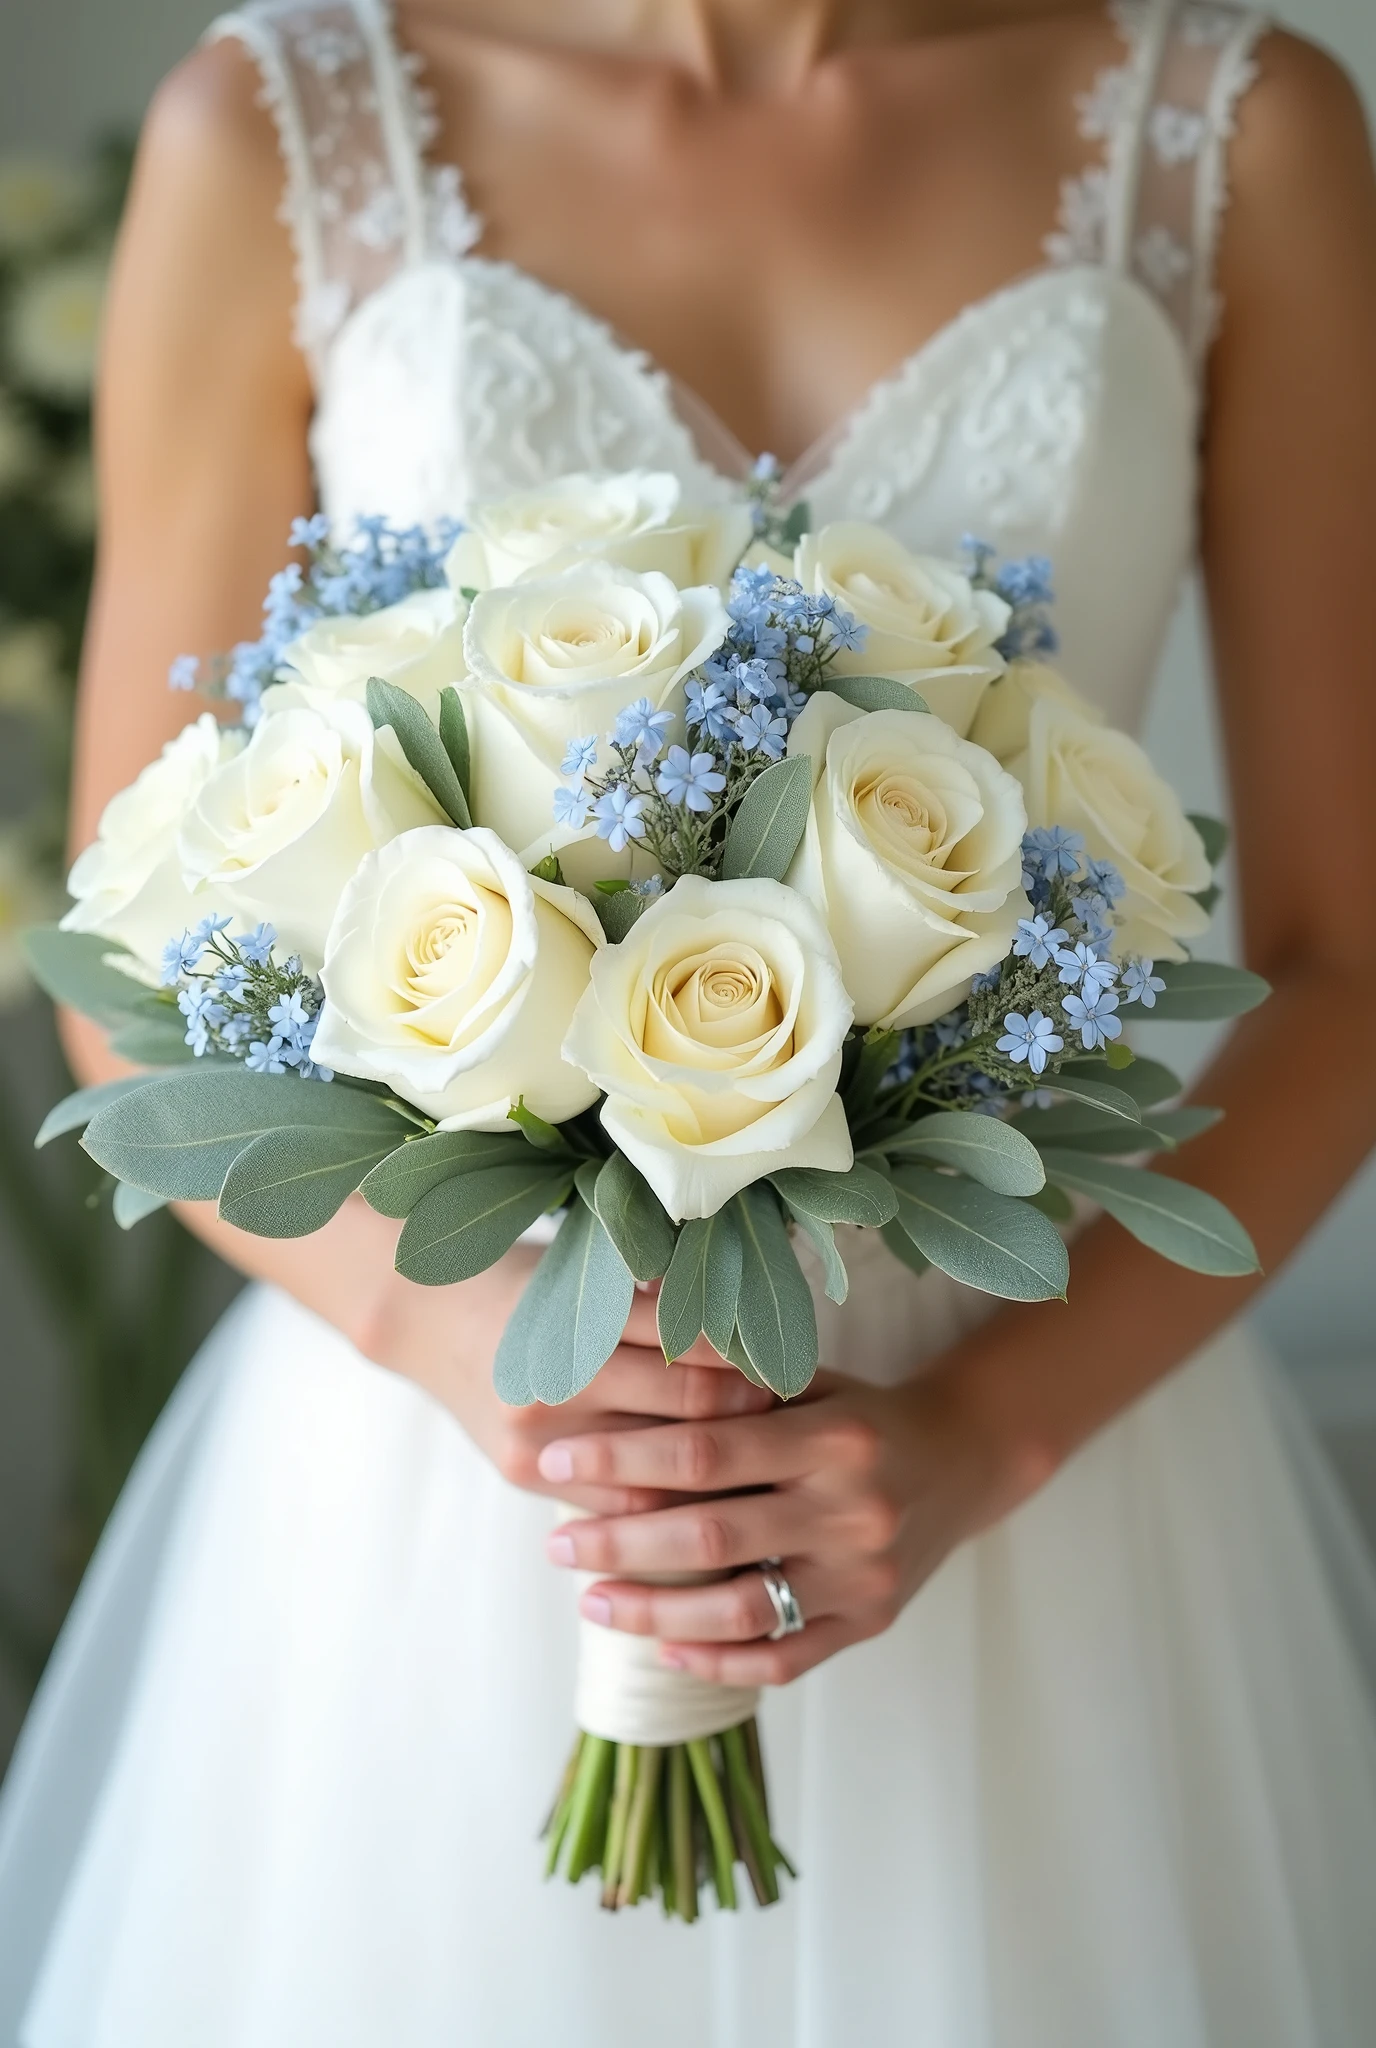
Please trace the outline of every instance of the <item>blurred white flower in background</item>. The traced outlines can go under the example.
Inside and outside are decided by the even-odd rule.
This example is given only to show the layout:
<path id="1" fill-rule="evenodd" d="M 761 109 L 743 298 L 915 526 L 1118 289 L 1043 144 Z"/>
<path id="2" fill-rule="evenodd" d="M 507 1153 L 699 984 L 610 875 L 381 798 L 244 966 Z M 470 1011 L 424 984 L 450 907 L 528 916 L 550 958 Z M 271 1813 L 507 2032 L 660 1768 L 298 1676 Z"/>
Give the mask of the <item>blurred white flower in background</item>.
<path id="1" fill-rule="evenodd" d="M 89 180 L 78 167 L 37 157 L 23 157 L 0 162 L 0 253 L 19 253 L 41 245 L 65 233 L 77 222 L 89 200 Z"/>
<path id="2" fill-rule="evenodd" d="M 33 986 L 19 937 L 28 926 L 53 919 L 63 899 L 60 891 L 35 858 L 28 834 L 20 825 L 0 826 L 0 1010 L 12 1008 L 29 997 Z"/>
<path id="3" fill-rule="evenodd" d="M 94 377 L 101 313 L 108 270 L 108 255 L 104 253 L 74 255 L 35 269 L 19 286 L 9 310 L 7 351 L 19 382 L 46 397 L 71 404 L 88 400 Z"/>
<path id="4" fill-rule="evenodd" d="M 56 623 L 35 620 L 0 631 L 0 713 L 43 718 L 65 715 L 70 706 L 69 694 L 61 663 L 62 635 Z"/>
<path id="5" fill-rule="evenodd" d="M 39 451 L 37 441 L 19 409 L 4 391 L 0 389 L 0 496 L 30 478 L 37 463 Z"/>

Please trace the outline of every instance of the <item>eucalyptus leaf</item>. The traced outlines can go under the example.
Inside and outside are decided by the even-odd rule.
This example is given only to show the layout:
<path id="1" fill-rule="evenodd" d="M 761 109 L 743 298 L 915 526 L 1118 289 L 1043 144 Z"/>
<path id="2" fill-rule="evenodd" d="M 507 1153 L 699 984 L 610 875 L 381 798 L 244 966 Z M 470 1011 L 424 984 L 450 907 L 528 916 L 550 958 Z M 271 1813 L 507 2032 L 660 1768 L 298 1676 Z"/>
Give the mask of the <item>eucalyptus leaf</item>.
<path id="1" fill-rule="evenodd" d="M 1152 1120 L 1136 1124 L 1104 1114 L 1086 1105 L 1066 1104 L 1045 1111 L 1031 1110 L 1018 1119 L 1018 1127 L 1037 1149 L 1065 1146 L 1078 1151 L 1116 1156 L 1172 1149 L 1172 1141 L 1157 1131 Z"/>
<path id="2" fill-rule="evenodd" d="M 93 934 L 64 931 L 56 924 L 27 928 L 21 939 L 23 953 L 35 980 L 56 1003 L 80 1012 L 109 1029 L 144 1013 L 148 1002 L 157 1000 L 146 984 L 108 963 L 112 957 L 135 958 L 118 943 Z"/>
<path id="3" fill-rule="evenodd" d="M 385 1123 L 373 1114 L 379 1107 L 371 1097 L 355 1096 L 360 1113 L 359 1128 L 285 1128 L 263 1132 L 236 1156 L 226 1175 L 218 1200 L 221 1219 L 261 1237 L 284 1239 L 309 1235 L 327 1224 L 372 1168 L 395 1149 L 395 1117 L 388 1115 Z"/>
<path id="4" fill-rule="evenodd" d="M 1071 1222 L 1074 1216 L 1074 1205 L 1070 1197 L 1061 1189 L 1048 1182 L 1038 1193 L 1028 1198 L 1030 1204 L 1038 1209 L 1054 1223 L 1059 1224 Z"/>
<path id="5" fill-rule="evenodd" d="M 417 699 L 404 690 L 374 676 L 366 684 L 366 706 L 375 728 L 390 726 L 409 764 L 428 788 L 432 796 L 456 826 L 467 830 L 472 822 L 463 788 L 441 737 Z"/>
<path id="6" fill-rule="evenodd" d="M 116 1079 L 78 1090 L 62 1099 L 46 1116 L 33 1141 L 36 1149 L 41 1148 L 57 1137 L 82 1128 L 98 1111 L 121 1097 L 147 1085 L 154 1076 L 138 1075 Z"/>
<path id="7" fill-rule="evenodd" d="M 1193 893 L 1194 899 L 1207 914 L 1211 914 L 1221 899 L 1223 893 L 1220 884 L 1212 883 L 1204 889 Z"/>
<path id="8" fill-rule="evenodd" d="M 1087 1077 L 1080 1073 L 1063 1070 L 1053 1075 L 1048 1074 L 1041 1077 L 1039 1085 L 1091 1105 L 1108 1115 L 1134 1123 L 1141 1123 L 1141 1109 L 1131 1093 L 1123 1086 Z"/>
<path id="9" fill-rule="evenodd" d="M 665 1275 L 675 1250 L 676 1229 L 648 1183 L 622 1152 L 616 1152 L 603 1163 L 595 1184 L 594 1202 L 597 1214 L 634 1278 L 645 1284 Z"/>
<path id="10" fill-rule="evenodd" d="M 1206 1105 L 1186 1104 L 1175 1109 L 1153 1112 L 1149 1119 L 1151 1126 L 1176 1146 L 1186 1143 L 1217 1125 L 1223 1119 L 1225 1112 L 1220 1108 Z"/>
<path id="11" fill-rule="evenodd" d="M 1127 1094 L 1144 1110 L 1181 1094 L 1184 1084 L 1177 1075 L 1160 1061 L 1138 1055 L 1128 1067 L 1119 1071 L 1110 1085 Z M 1102 1079 L 1105 1071 L 1102 1063 L 1096 1060 L 1066 1062 L 1059 1071 L 1058 1081 L 1065 1077 L 1093 1081 Z"/>
<path id="12" fill-rule="evenodd" d="M 1187 813 L 1188 822 L 1195 828 L 1203 844 L 1205 855 L 1211 866 L 1217 867 L 1227 850 L 1231 837 L 1229 825 L 1219 818 L 1207 814 Z"/>
<path id="13" fill-rule="evenodd" d="M 358 1190 L 377 1213 L 404 1220 L 427 1193 L 450 1178 L 500 1165 L 526 1164 L 531 1156 L 525 1139 L 519 1133 L 439 1132 L 407 1139 L 369 1172 Z"/>
<path id="14" fill-rule="evenodd" d="M 177 1066 L 192 1062 L 197 1056 L 186 1040 L 186 1020 L 177 1008 L 163 1004 L 150 1004 L 145 1013 L 135 1016 L 112 1032 L 109 1041 L 111 1051 L 132 1062 L 147 1066 Z M 202 1056 L 202 1062 L 216 1059 L 214 1052 Z"/>
<path id="15" fill-rule="evenodd" d="M 1045 1174 L 1037 1150 L 1020 1128 L 986 1115 L 959 1111 L 937 1111 L 918 1120 L 902 1137 L 884 1141 L 881 1148 L 891 1160 L 929 1159 L 958 1170 L 985 1187 L 1003 1195 L 1025 1197 L 1036 1193 L 1045 1183 Z"/>
<path id="16" fill-rule="evenodd" d="M 467 805 L 470 789 L 470 745 L 465 712 L 459 692 L 454 686 L 447 686 L 440 692 L 439 709 L 439 735 Z"/>
<path id="17" fill-rule="evenodd" d="M 149 1215 L 167 1206 L 166 1197 L 120 1182 L 115 1187 L 112 1200 L 112 1210 L 115 1221 L 122 1230 L 128 1231 Z"/>
<path id="18" fill-rule="evenodd" d="M 396 1248 L 395 1267 L 405 1277 L 423 1285 L 447 1285 L 473 1277 L 494 1264 L 539 1217 L 560 1204 L 572 1186 L 572 1173 L 533 1153 L 522 1164 L 497 1166 L 448 1178 L 421 1198 L 408 1215 Z"/>
<path id="19" fill-rule="evenodd" d="M 590 901 L 610 943 L 616 944 L 625 938 L 646 907 L 646 899 L 628 887 L 612 893 L 602 892 L 600 885 Z"/>
<path id="20" fill-rule="evenodd" d="M 795 546 L 811 530 L 811 506 L 806 500 L 800 500 L 790 509 L 780 529 L 779 537 L 784 548 Z"/>
<path id="21" fill-rule="evenodd" d="M 658 1304 L 658 1330 L 666 1362 L 682 1357 L 702 1333 L 723 1356 L 735 1323 L 741 1276 L 742 1248 L 737 1218 L 731 1204 L 709 1218 L 687 1220 L 682 1226 L 661 1286 Z"/>
<path id="22" fill-rule="evenodd" d="M 743 1345 L 758 1374 L 775 1393 L 786 1399 L 802 1393 L 810 1382 L 818 1364 L 818 1337 L 813 1299 L 787 1233 L 777 1198 L 768 1189 L 755 1184 L 735 1197 L 730 1206 L 738 1221 L 742 1250 L 742 1266 L 736 1322 Z"/>
<path id="23" fill-rule="evenodd" d="M 930 707 L 918 692 L 895 679 L 879 676 L 840 676 L 832 674 L 827 677 L 823 688 L 866 713 L 887 710 L 927 713 Z"/>
<path id="24" fill-rule="evenodd" d="M 1181 962 L 1158 961 L 1153 971 L 1166 982 L 1166 989 L 1156 995 L 1155 1008 L 1145 1014 L 1151 1019 L 1169 1021 L 1204 1021 L 1228 1018 L 1246 1013 L 1261 1004 L 1271 992 L 1269 983 L 1255 973 L 1218 962 L 1189 960 Z"/>
<path id="25" fill-rule="evenodd" d="M 91 1156 L 116 1177 L 175 1200 L 216 1200 L 234 1158 L 262 1133 L 288 1128 L 376 1132 L 380 1144 L 395 1144 L 406 1127 L 401 1117 L 378 1097 L 341 1086 L 284 1075 L 253 1074 L 237 1062 L 224 1061 L 153 1078 L 99 1110 L 88 1124 L 81 1143 Z"/>
<path id="26" fill-rule="evenodd" d="M 1240 1277 L 1260 1270 L 1251 1237 L 1224 1206 L 1205 1191 L 1159 1174 L 1067 1151 L 1048 1150 L 1045 1157 L 1049 1177 L 1057 1184 L 1089 1196 L 1141 1242 L 1173 1262 L 1194 1271 L 1221 1277 Z"/>
<path id="27" fill-rule="evenodd" d="M 867 1032 L 852 1035 L 844 1047 L 842 1077 L 839 1089 L 852 1129 L 870 1114 L 884 1079 L 893 1066 L 899 1048 L 900 1034 L 872 1026 Z"/>
<path id="28" fill-rule="evenodd" d="M 724 1355 L 751 1383 L 768 1391 L 767 1384 L 755 1369 L 740 1337 L 739 1329 L 733 1329 L 732 1336 Z"/>
<path id="29" fill-rule="evenodd" d="M 896 1215 L 896 1199 L 887 1176 L 859 1162 L 846 1172 L 830 1172 L 813 1168 L 782 1169 L 768 1177 L 796 1215 L 806 1214 L 829 1223 L 843 1222 L 859 1226 L 878 1227 Z"/>
<path id="30" fill-rule="evenodd" d="M 893 1175 L 900 1200 L 898 1222 L 928 1260 L 957 1281 L 1009 1300 L 1035 1301 L 1063 1297 L 1070 1274 L 1067 1249 L 1048 1219 L 1029 1203 L 999 1195 L 975 1183 L 918 1166 L 897 1166 Z"/>
<path id="31" fill-rule="evenodd" d="M 558 1128 L 529 1109 L 522 1098 L 507 1112 L 509 1120 L 518 1126 L 527 1142 L 538 1150 L 561 1159 L 567 1159 L 572 1155 L 573 1149 Z"/>
<path id="32" fill-rule="evenodd" d="M 896 1258 L 913 1272 L 920 1276 L 930 1269 L 931 1263 L 907 1234 L 900 1222 L 896 1220 L 883 1226 L 880 1233 L 885 1243 Z"/>
<path id="33" fill-rule="evenodd" d="M 834 1226 L 831 1222 L 802 1210 L 794 1210 L 789 1204 L 789 1213 L 796 1226 L 816 1249 L 823 1268 L 824 1290 L 828 1298 L 839 1305 L 848 1298 L 849 1282 L 846 1268 L 835 1243 Z"/>
<path id="34" fill-rule="evenodd" d="M 758 876 L 782 881 L 805 831 L 811 806 L 813 767 L 809 756 L 798 756 L 777 761 L 751 782 L 729 826 L 723 855 L 722 878 L 727 880 Z"/>
<path id="35" fill-rule="evenodd" d="M 634 1280 L 593 1210 L 581 1201 L 572 1205 L 517 1303 L 501 1339 L 493 1369 L 499 1398 L 515 1406 L 535 1400 L 552 1405 L 568 1401 L 585 1388 L 613 1353 L 622 1337 L 634 1296 Z"/>

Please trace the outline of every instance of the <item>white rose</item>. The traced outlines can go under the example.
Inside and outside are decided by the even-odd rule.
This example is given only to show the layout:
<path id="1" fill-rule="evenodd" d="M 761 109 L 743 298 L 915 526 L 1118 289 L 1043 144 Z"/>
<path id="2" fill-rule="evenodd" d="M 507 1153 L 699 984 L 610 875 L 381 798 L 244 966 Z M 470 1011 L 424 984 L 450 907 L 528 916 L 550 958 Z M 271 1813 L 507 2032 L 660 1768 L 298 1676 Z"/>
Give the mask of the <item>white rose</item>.
<path id="1" fill-rule="evenodd" d="M 576 1010 L 564 1049 L 608 1094 L 601 1113 L 604 1128 L 646 1178 L 673 1219 L 713 1215 L 734 1193 L 771 1172 L 794 1165 L 848 1171 L 853 1155 L 844 1110 L 835 1092 L 852 1011 L 832 944 L 817 913 L 796 892 L 764 879 L 713 883 L 687 876 L 641 916 L 624 940 L 594 957 L 591 985 Z"/>
<path id="2" fill-rule="evenodd" d="M 450 589 L 421 590 L 396 604 L 362 616 L 344 616 L 322 620 L 285 648 L 281 659 L 283 680 L 296 693 L 291 701 L 314 705 L 338 699 L 365 704 L 367 681 L 375 675 L 407 691 L 421 703 L 434 723 L 438 723 L 441 690 L 464 680 L 463 631 L 468 609 L 466 602 Z M 284 702 L 270 691 L 264 696 L 263 710 L 268 713 Z"/>
<path id="3" fill-rule="evenodd" d="M 792 728 L 787 752 L 812 756 L 815 794 L 807 829 L 785 881 L 819 909 L 832 935 L 859 1024 L 901 1028 L 931 1022 L 963 1000 L 975 975 L 989 970 L 1009 952 L 1019 918 L 1031 913 L 1021 886 L 1021 843 L 1027 821 L 1020 787 L 990 756 L 931 715 L 896 710 L 864 714 L 824 690 L 813 697 Z"/>
<path id="4" fill-rule="evenodd" d="M 1011 608 L 994 593 L 976 589 L 957 567 L 941 559 L 913 554 L 880 527 L 858 522 L 833 523 L 804 538 L 796 550 L 794 575 L 809 593 L 831 595 L 868 629 L 863 648 L 838 654 L 833 667 L 836 675 L 879 674 L 910 684 L 934 712 L 961 736 L 967 735 L 983 693 L 1006 666 L 995 645 L 1007 627 Z"/>
<path id="5" fill-rule="evenodd" d="M 598 1094 L 588 1077 L 561 1055 L 561 1044 L 604 936 L 589 903 L 575 892 L 534 879 L 493 832 L 430 826 L 406 833 L 365 858 L 345 888 L 327 944 L 322 975 L 326 996 L 313 1044 L 313 1058 L 340 1072 L 385 1082 L 447 1129 L 507 1129 L 509 1111 L 520 1098 L 537 1114 L 556 1124 L 591 1106 Z"/>
<path id="6" fill-rule="evenodd" d="M 606 476 L 575 473 L 476 507 L 452 549 L 446 569 L 453 588 L 483 590 L 533 576 L 548 576 L 593 557 L 639 571 L 664 573 L 681 588 L 727 584 L 754 531 L 750 508 L 742 504 L 696 508 L 683 506 L 680 480 L 666 472 L 632 471 Z"/>
<path id="7" fill-rule="evenodd" d="M 149 969 L 157 968 L 164 946 L 209 911 L 229 907 L 209 890 L 194 898 L 183 878 L 177 839 L 184 821 L 209 777 L 237 756 L 245 744 L 242 729 L 221 726 L 212 714 L 206 712 L 163 748 L 159 757 L 104 807 L 95 840 L 78 858 L 69 875 L 68 890 L 77 901 L 61 922 L 64 929 L 96 933 L 127 946 Z"/>
<path id="8" fill-rule="evenodd" d="M 1014 661 L 984 695 L 967 737 L 994 755 L 1004 766 L 1027 749 L 1033 703 L 1045 697 L 1071 708 L 1092 722 L 1103 723 L 1103 711 L 1081 696 L 1060 673 L 1045 664 L 1024 660 Z"/>
<path id="9" fill-rule="evenodd" d="M 342 892 L 364 855 L 415 826 L 436 823 L 444 815 L 402 756 L 390 731 L 375 732 L 365 709 L 339 700 L 315 709 L 300 707 L 281 710 L 259 722 L 248 745 L 205 781 L 182 826 L 178 851 L 189 886 L 204 885 L 216 901 L 248 917 L 267 919 L 277 928 L 284 950 L 300 953 L 309 968 L 317 970 Z"/>
<path id="10" fill-rule="evenodd" d="M 1209 916 L 1194 897 L 1209 886 L 1213 873 L 1198 833 L 1189 822 L 1173 789 L 1157 775 L 1143 749 L 1126 735 L 1095 722 L 1049 694 L 1032 702 L 1027 750 L 1008 763 L 1025 790 L 1030 826 L 1062 826 L 1083 834 L 1090 856 L 1111 862 L 1123 877 L 1127 892 L 1115 909 L 1122 922 L 1115 936 L 1115 952 L 1176 959 L 1186 957 L 1181 941 L 1198 937 L 1208 928 Z"/>
<path id="11" fill-rule="evenodd" d="M 551 577 L 486 592 L 474 599 L 464 634 L 469 677 L 463 692 L 472 741 L 472 805 L 475 821 L 492 828 L 531 865 L 546 853 L 584 843 L 589 881 L 618 871 L 589 826 L 579 831 L 554 826 L 553 799 L 567 745 L 575 738 L 609 733 L 620 711 L 641 698 L 678 716 L 683 704 L 682 680 L 718 647 L 730 623 L 718 591 L 710 586 L 681 591 L 665 576 L 590 562 Z M 572 880 L 586 878 L 566 864 Z"/>

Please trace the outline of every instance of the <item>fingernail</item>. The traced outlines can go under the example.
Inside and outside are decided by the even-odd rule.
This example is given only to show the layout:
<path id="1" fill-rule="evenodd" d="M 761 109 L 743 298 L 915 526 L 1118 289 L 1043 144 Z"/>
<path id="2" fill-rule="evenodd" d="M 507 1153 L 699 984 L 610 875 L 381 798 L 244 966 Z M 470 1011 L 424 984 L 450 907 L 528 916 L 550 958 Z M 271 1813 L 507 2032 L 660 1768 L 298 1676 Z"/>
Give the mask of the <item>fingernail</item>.
<path id="1" fill-rule="evenodd" d="M 680 1653 L 668 1647 L 661 1646 L 659 1652 L 659 1661 L 662 1666 L 672 1669 L 682 1670 L 687 1668 L 686 1661 Z"/>
<path id="2" fill-rule="evenodd" d="M 606 1596 L 596 1593 L 587 1593 L 581 1603 L 581 1613 L 590 1621 L 603 1626 L 609 1626 L 612 1618 L 612 1603 Z"/>
<path id="3" fill-rule="evenodd" d="M 576 1562 L 575 1547 L 572 1538 L 562 1532 L 556 1532 L 547 1539 L 547 1554 L 551 1562 L 565 1566 L 572 1566 Z"/>
<path id="4" fill-rule="evenodd" d="M 553 1444 L 545 1447 L 538 1458 L 538 1468 L 541 1476 L 552 1482 L 564 1482 L 572 1479 L 574 1467 L 571 1450 L 564 1444 Z"/>

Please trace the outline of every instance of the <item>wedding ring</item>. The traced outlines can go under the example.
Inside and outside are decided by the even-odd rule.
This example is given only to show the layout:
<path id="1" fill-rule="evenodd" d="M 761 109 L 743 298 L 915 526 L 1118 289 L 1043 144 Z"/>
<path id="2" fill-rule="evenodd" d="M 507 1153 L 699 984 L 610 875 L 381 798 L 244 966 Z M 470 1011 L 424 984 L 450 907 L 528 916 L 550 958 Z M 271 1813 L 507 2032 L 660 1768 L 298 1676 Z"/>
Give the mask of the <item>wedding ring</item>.
<path id="1" fill-rule="evenodd" d="M 760 1573 L 776 1618 L 776 1624 L 769 1634 L 768 1640 L 775 1641 L 805 1629 L 805 1620 L 799 1602 L 788 1580 L 779 1567 L 781 1560 L 770 1559 L 761 1561 Z"/>

